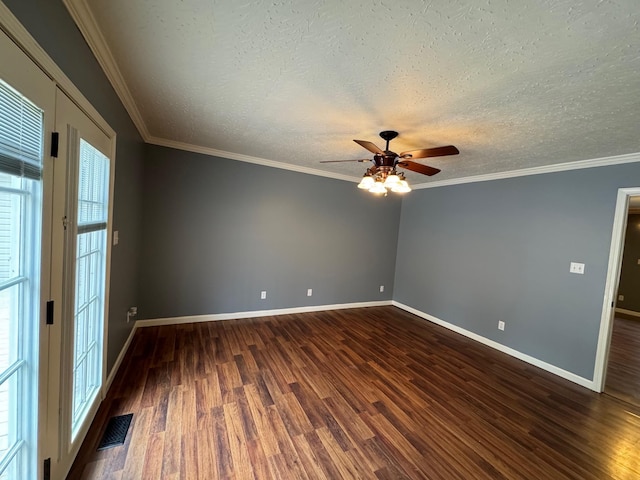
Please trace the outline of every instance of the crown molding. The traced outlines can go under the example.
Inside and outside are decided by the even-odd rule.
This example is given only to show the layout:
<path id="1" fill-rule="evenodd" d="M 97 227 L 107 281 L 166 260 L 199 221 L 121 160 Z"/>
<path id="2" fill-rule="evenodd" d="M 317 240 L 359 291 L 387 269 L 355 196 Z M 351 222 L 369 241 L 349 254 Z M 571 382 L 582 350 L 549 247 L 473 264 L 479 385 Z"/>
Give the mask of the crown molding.
<path id="1" fill-rule="evenodd" d="M 412 189 L 416 190 L 504 179 L 543 174 L 631 163 L 640 162 L 640 152 L 634 153 L 572 162 L 568 162 L 481 175 L 457 178 L 427 183 L 412 185 Z M 156 137 L 149 137 L 146 143 L 197 153 L 251 163 L 318 176 L 359 183 L 362 177 L 354 177 L 297 165 L 215 149 Z"/>
<path id="2" fill-rule="evenodd" d="M 91 118 L 94 123 L 110 138 L 115 138 L 116 133 L 102 116 L 91 104 L 81 92 L 51 58 L 13 14 L 11 10 L 0 0 L 0 29 L 6 33 L 44 73 L 87 115 Z"/>
<path id="3" fill-rule="evenodd" d="M 62 0 L 68 11 L 100 65 L 124 106 L 144 141 L 150 137 L 148 129 L 133 97 L 97 23 L 85 0 Z"/>
<path id="4" fill-rule="evenodd" d="M 206 147 L 154 137 L 150 137 L 147 143 L 186 151 L 250 163 L 302 173 L 358 183 L 362 178 L 335 173 L 298 165 L 285 163 L 247 155 L 224 151 L 212 148 Z"/>
<path id="5" fill-rule="evenodd" d="M 629 163 L 640 162 L 640 152 L 635 153 L 571 162 L 560 163 L 542 166 L 502 172 L 458 178 L 421 184 L 417 184 L 412 187 L 414 190 L 456 185 L 512 178 L 518 177 L 551 173 L 582 169 L 616 165 Z"/>

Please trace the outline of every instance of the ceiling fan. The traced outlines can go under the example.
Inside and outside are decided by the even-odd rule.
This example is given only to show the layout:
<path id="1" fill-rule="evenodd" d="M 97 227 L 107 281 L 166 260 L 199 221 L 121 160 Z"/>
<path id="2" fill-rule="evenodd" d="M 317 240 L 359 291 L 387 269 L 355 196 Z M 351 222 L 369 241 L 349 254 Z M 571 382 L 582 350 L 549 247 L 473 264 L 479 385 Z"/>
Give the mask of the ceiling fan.
<path id="1" fill-rule="evenodd" d="M 398 136 L 398 131 L 383 131 L 378 135 L 386 141 L 385 151 L 381 149 L 372 142 L 360 140 L 353 140 L 357 143 L 374 154 L 373 159 L 340 160 L 324 160 L 319 163 L 358 162 L 372 162 L 373 166 L 369 167 L 358 187 L 374 193 L 386 194 L 388 189 L 398 193 L 407 192 L 411 190 L 406 181 L 402 172 L 398 173 L 396 169 L 398 167 L 430 176 L 440 173 L 439 169 L 411 161 L 413 159 L 453 155 L 459 154 L 459 150 L 453 145 L 408 151 L 398 154 L 389 150 L 389 142 Z"/>

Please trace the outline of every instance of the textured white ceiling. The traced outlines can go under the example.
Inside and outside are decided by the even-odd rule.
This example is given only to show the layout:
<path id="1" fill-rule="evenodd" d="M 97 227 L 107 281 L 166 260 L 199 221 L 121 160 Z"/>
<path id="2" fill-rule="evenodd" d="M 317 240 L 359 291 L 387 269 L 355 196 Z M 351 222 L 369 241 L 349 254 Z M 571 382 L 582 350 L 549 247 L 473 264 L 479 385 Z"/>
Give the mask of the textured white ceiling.
<path id="1" fill-rule="evenodd" d="M 409 180 L 419 183 L 640 152 L 640 3 L 636 0 L 545 1 L 355 0 L 251 0 L 66 0 L 88 6 L 124 81 L 151 141 L 181 143 L 353 176 L 364 173 L 363 164 L 322 164 L 318 161 L 370 157 L 353 139 L 368 140 L 385 147 L 377 132 L 390 128 L 401 132 L 390 148 L 397 151 L 452 144 L 459 148 L 461 155 L 421 161 L 443 170 L 432 179 L 411 173 Z"/>

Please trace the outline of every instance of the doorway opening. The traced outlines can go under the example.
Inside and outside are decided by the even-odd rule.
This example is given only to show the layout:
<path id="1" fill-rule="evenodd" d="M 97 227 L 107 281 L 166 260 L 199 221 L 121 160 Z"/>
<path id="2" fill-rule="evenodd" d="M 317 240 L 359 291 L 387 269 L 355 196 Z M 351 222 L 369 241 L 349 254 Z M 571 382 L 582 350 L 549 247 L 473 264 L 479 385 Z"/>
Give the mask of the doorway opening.
<path id="1" fill-rule="evenodd" d="M 596 360 L 594 379 L 595 390 L 606 393 L 627 402 L 640 405 L 640 294 L 636 300 L 633 284 L 636 274 L 640 286 L 640 187 L 619 189 L 613 226 L 611 246 Z"/>
<path id="2" fill-rule="evenodd" d="M 640 406 L 640 196 L 631 196 L 628 203 L 627 216 L 618 286 L 616 294 L 612 329 L 605 381 L 604 392 L 621 400 Z"/>

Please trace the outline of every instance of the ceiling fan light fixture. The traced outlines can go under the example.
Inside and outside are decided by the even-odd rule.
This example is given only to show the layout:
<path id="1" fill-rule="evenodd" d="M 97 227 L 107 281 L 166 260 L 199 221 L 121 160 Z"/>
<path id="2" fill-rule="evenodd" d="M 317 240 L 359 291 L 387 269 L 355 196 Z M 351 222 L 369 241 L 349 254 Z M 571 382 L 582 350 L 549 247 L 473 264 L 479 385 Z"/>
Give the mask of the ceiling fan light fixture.
<path id="1" fill-rule="evenodd" d="M 390 150 L 390 141 L 399 136 L 397 131 L 388 130 L 380 132 L 380 137 L 387 142 L 384 150 L 371 142 L 362 140 L 353 140 L 358 144 L 375 155 L 372 159 L 342 160 L 321 160 L 320 163 L 350 162 L 362 162 L 371 161 L 374 165 L 368 169 L 358 185 L 358 189 L 363 189 L 375 194 L 382 194 L 386 195 L 388 190 L 397 193 L 406 193 L 412 191 L 402 171 L 398 172 L 396 167 L 429 176 L 439 173 L 440 169 L 409 160 L 407 159 L 417 159 L 455 155 L 460 153 L 456 147 L 452 145 L 415 150 L 397 153 Z"/>

